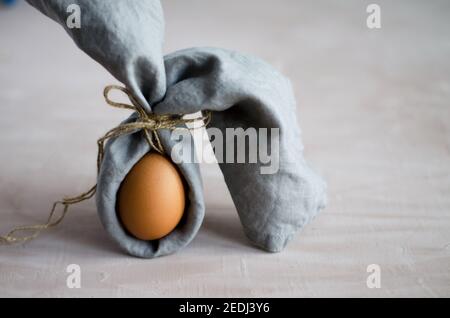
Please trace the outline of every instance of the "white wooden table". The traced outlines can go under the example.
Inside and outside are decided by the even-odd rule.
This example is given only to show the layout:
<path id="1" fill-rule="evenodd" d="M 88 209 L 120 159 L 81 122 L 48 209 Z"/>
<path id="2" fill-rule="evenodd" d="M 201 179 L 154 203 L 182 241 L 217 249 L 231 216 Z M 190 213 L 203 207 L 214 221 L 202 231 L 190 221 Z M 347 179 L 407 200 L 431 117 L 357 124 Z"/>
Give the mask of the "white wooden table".
<path id="1" fill-rule="evenodd" d="M 216 166 L 203 166 L 207 214 L 202 229 L 190 246 L 174 256 L 151 260 L 136 259 L 122 254 L 104 232 L 97 217 L 93 200 L 75 207 L 61 226 L 25 245 L 0 247 L 0 296 L 153 296 L 157 297 L 178 296 L 450 296 L 450 62 L 450 5 L 448 1 L 377 1 L 382 7 L 382 29 L 370 31 L 365 24 L 367 3 L 363 1 L 224 1 L 196 1 L 166 0 L 164 4 L 167 20 L 166 53 L 181 48 L 200 45 L 227 47 L 261 56 L 291 78 L 298 98 L 298 112 L 308 159 L 329 182 L 329 206 L 280 254 L 268 254 L 252 247 L 244 235 L 225 185 Z M 15 225 L 44 221 L 51 203 L 56 199 L 83 191 L 95 181 L 96 138 L 129 114 L 107 108 L 102 100 L 102 87 L 115 81 L 98 65 L 78 50 L 61 28 L 25 4 L 0 13 L 0 233 Z M 68 289 L 66 267 L 73 263 L 81 266 L 81 289 Z M 381 270 L 381 289 L 368 289 L 366 267 L 377 263 Z"/>

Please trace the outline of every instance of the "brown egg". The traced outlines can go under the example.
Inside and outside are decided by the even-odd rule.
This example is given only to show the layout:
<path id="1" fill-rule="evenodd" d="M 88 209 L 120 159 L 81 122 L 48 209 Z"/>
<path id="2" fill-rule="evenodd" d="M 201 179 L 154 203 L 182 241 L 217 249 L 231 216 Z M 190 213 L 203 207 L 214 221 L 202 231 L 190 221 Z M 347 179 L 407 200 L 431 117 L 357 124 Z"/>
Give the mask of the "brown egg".
<path id="1" fill-rule="evenodd" d="M 182 177 L 175 166 L 170 160 L 163 156 L 155 153 L 151 153 L 144 156 L 131 170 L 125 178 L 121 185 L 118 195 L 118 212 L 124 227 L 134 236 L 139 239 L 146 240 L 154 240 L 159 239 L 165 236 L 175 229 L 183 215 L 185 207 L 185 192 Z"/>

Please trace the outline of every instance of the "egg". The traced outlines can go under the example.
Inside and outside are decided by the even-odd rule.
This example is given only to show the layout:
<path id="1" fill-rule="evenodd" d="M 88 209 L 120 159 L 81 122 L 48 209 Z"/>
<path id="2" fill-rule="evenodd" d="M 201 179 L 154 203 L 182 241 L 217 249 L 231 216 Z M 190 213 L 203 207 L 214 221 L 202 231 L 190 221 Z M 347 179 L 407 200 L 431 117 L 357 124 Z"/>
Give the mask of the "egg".
<path id="1" fill-rule="evenodd" d="M 143 240 L 157 240 L 167 235 L 173 231 L 179 223 L 182 218 L 185 208 L 185 191 L 182 177 L 177 168 L 168 158 L 156 153 L 149 153 L 139 160 L 127 175 L 123 181 L 118 192 L 118 213 L 121 221 L 125 229 L 136 238 Z"/>

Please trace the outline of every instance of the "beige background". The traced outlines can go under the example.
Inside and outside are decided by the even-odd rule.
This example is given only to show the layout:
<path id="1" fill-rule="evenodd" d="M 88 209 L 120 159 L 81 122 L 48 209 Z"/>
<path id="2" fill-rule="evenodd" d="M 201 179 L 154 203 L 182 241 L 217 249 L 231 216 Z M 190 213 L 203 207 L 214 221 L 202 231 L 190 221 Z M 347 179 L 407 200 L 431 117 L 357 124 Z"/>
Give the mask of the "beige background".
<path id="1" fill-rule="evenodd" d="M 446 1 L 376 1 L 382 6 L 382 30 L 369 30 L 365 25 L 367 1 L 209 1 L 166 0 L 164 4 L 167 20 L 166 52 L 191 46 L 221 46 L 261 56 L 291 78 L 298 101 L 298 117 L 302 128 L 307 158 L 329 182 L 329 206 L 280 253 L 268 254 L 252 247 L 244 236 L 225 185 L 215 165 L 203 166 L 207 213 L 202 229 L 190 246 L 173 256 L 152 260 L 142 260 L 123 255 L 109 239 L 99 223 L 93 200 L 75 207 L 60 227 L 25 245 L 0 247 L 0 296 L 306 296 L 450 296 L 450 3 Z M 95 181 L 96 138 L 129 114 L 105 107 L 101 93 L 104 86 L 116 82 L 102 68 L 79 51 L 59 26 L 23 3 L 0 13 L 0 233 L 15 225 L 39 222 L 45 219 L 50 205 L 55 199 L 83 191 Z M 82 289 L 66 288 L 66 265 L 78 263 L 82 270 Z M 381 266 L 381 289 L 366 288 L 367 266 L 373 263 Z"/>

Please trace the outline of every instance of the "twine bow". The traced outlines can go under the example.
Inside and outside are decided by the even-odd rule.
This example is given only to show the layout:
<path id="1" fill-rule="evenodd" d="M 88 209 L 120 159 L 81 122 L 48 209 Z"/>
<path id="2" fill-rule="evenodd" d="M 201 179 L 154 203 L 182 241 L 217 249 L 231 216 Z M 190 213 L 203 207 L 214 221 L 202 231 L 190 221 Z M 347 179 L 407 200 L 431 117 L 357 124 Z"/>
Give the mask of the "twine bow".
<path id="1" fill-rule="evenodd" d="M 208 125 L 211 119 L 211 112 L 207 111 L 199 117 L 186 119 L 181 115 L 175 115 L 147 113 L 141 105 L 136 100 L 127 88 L 115 85 L 110 85 L 105 87 L 104 92 L 104 97 L 107 104 L 113 107 L 132 110 L 137 113 L 138 117 L 134 122 L 120 124 L 110 130 L 103 136 L 97 140 L 98 149 L 97 158 L 97 174 L 99 173 L 104 154 L 104 148 L 105 142 L 111 138 L 116 138 L 120 136 L 141 131 L 152 149 L 163 155 L 165 151 L 158 135 L 158 130 L 163 129 L 186 129 L 190 130 L 204 127 Z M 22 243 L 34 239 L 43 231 L 56 226 L 61 223 L 68 211 L 69 206 L 90 199 L 95 195 L 97 188 L 97 183 L 87 191 L 77 196 L 65 198 L 54 202 L 46 222 L 42 224 L 15 227 L 10 232 L 3 236 L 0 236 L 0 244 L 7 244 Z M 132 104 L 127 104 L 115 102 L 108 97 L 111 90 L 117 90 L 121 91 L 127 95 Z M 200 126 L 189 128 L 185 126 L 187 123 L 204 122 Z M 58 216 L 55 214 L 59 205 L 63 206 L 62 213 Z M 28 235 L 19 235 L 22 233 L 31 233 Z"/>

